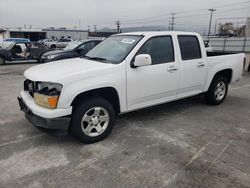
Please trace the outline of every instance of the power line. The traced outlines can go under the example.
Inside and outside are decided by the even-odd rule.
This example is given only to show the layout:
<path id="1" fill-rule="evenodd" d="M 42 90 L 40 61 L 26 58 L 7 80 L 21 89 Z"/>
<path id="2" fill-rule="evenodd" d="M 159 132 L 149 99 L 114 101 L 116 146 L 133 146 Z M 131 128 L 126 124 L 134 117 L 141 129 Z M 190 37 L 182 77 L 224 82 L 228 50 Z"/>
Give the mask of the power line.
<path id="1" fill-rule="evenodd" d="M 172 16 L 167 16 L 166 14 L 162 15 L 155 16 L 151 17 L 137 19 L 129 20 L 123 20 L 119 23 L 121 23 L 124 25 L 136 25 L 141 24 L 145 25 L 154 24 L 157 22 L 166 22 L 167 19 L 170 19 L 169 28 L 170 30 L 174 29 L 175 21 L 176 18 L 179 19 L 187 18 L 192 17 L 197 17 L 203 15 L 207 15 L 207 13 L 193 14 L 189 15 L 185 13 L 194 12 L 204 11 L 208 9 L 196 9 L 197 10 L 178 11 L 174 13 L 180 14 L 180 16 L 170 15 Z M 219 9 L 220 10 L 216 11 L 216 15 L 218 14 L 222 14 L 229 11 L 237 11 L 246 9 L 250 8 L 250 7 L 240 7 L 232 9 L 226 9 L 229 7 L 245 4 L 250 2 L 249 0 L 248 1 L 244 1 L 236 3 L 226 4 L 214 7 Z M 106 24 L 100 24 L 97 26 L 104 26 L 108 27 L 115 26 L 115 24 L 110 25 Z M 227 10 L 222 10 L 225 9 Z M 212 19 L 211 22 L 212 24 Z"/>
<path id="2" fill-rule="evenodd" d="M 250 9 L 250 6 L 246 7 L 243 7 L 235 9 L 223 10 L 218 11 L 216 14 L 218 14 L 230 11 L 230 12 L 233 11 L 237 11 L 245 9 Z"/>
<path id="3" fill-rule="evenodd" d="M 156 20 L 162 19 L 161 20 L 168 18 L 167 14 L 170 14 L 168 13 L 160 15 L 157 16 L 149 17 L 147 17 L 138 19 L 126 20 L 122 20 L 122 22 L 126 23 L 139 22 L 152 20 L 153 22 L 156 18 Z M 248 1 L 250 0 L 236 3 L 227 4 L 215 7 L 215 8 L 219 9 L 217 8 L 223 8 L 232 6 L 239 5 L 247 3 L 249 3 L 250 1 Z M 208 9 L 196 9 L 194 10 L 180 11 L 175 12 L 175 13 L 180 14 L 191 12 L 193 12 L 204 11 Z M 187 16 L 183 16 L 181 17 L 185 17 Z M 202 15 L 204 15 L 203 13 Z"/>

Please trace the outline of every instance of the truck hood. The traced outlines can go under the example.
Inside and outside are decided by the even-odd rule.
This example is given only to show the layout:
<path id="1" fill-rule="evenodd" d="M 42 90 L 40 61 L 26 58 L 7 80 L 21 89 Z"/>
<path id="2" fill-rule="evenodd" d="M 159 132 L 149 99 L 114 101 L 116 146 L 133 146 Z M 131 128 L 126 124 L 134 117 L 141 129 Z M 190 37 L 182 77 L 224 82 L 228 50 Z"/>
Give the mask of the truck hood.
<path id="1" fill-rule="evenodd" d="M 104 73 L 103 69 L 108 69 L 115 66 L 114 64 L 104 63 L 83 58 L 75 58 L 71 59 L 63 60 L 40 65 L 34 66 L 28 69 L 24 72 L 24 76 L 30 80 L 34 81 L 38 81 L 51 82 L 61 83 L 68 78 L 73 77 L 71 76 L 83 75 L 84 77 L 93 76 L 97 76 Z"/>

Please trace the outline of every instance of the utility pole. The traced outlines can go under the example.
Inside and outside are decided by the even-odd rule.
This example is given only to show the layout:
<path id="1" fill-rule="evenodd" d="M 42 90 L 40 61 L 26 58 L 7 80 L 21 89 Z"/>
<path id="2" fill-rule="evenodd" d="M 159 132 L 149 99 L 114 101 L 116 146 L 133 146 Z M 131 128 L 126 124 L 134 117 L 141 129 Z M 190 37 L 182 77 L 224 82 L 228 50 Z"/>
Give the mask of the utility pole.
<path id="1" fill-rule="evenodd" d="M 211 12 L 210 17 L 209 25 L 208 34 L 208 42 L 209 40 L 210 33 L 211 29 L 211 26 L 213 14 L 214 11 L 216 11 L 216 9 L 209 9 L 207 10 Z"/>
<path id="2" fill-rule="evenodd" d="M 176 13 L 171 13 L 171 31 L 175 30 L 174 29 L 174 25 L 175 17 Z"/>
<path id="3" fill-rule="evenodd" d="M 120 33 L 120 21 L 118 19 L 116 23 L 117 27 L 117 33 Z"/>
<path id="4" fill-rule="evenodd" d="M 79 35 L 81 41 L 81 19 L 79 19 Z"/>

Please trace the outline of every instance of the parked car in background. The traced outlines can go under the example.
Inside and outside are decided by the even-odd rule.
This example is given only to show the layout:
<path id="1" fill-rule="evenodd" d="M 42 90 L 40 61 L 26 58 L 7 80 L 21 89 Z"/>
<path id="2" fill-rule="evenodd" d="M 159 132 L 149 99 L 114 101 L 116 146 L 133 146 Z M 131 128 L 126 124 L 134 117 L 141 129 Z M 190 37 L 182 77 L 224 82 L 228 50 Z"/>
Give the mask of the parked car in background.
<path id="1" fill-rule="evenodd" d="M 30 39 L 22 38 L 6 38 L 8 39 L 4 39 L 3 41 L 8 42 L 30 42 Z"/>
<path id="2" fill-rule="evenodd" d="M 228 90 L 228 85 L 242 79 L 244 54 L 227 54 L 212 52 L 207 53 L 202 38 L 198 33 L 184 32 L 136 32 L 134 33 L 125 33 L 114 35 L 106 39 L 85 55 L 85 57 L 66 60 L 31 67 L 24 72 L 25 80 L 23 89 L 18 99 L 21 110 L 25 112 L 25 116 L 33 125 L 44 128 L 69 130 L 77 138 L 83 142 L 87 143 L 91 143 L 99 141 L 105 138 L 110 134 L 113 127 L 116 115 L 133 111 L 151 106 L 173 101 L 200 94 L 204 94 L 207 103 L 214 105 L 219 105 L 225 100 Z"/>
<path id="3" fill-rule="evenodd" d="M 79 57 L 84 55 L 88 52 L 103 40 L 86 40 L 81 42 L 77 41 L 74 41 L 70 43 L 62 50 L 57 50 L 49 52 L 46 53 L 41 56 L 41 58 L 40 62 L 43 63 L 60 60 L 64 59 L 73 58 Z"/>
<path id="4" fill-rule="evenodd" d="M 2 65 L 6 63 L 6 62 L 17 61 L 34 60 L 39 61 L 41 55 L 49 50 L 49 49 L 42 45 L 34 43 L 26 42 L 3 42 L 1 43 L 0 44 L 0 65 Z"/>
<path id="5" fill-rule="evenodd" d="M 54 48 L 53 49 L 57 48 L 61 49 L 66 47 L 68 44 L 69 43 L 73 41 L 72 39 L 68 38 L 60 38 L 60 39 L 56 41 L 46 42 L 46 46 L 50 48 Z"/>
<path id="6" fill-rule="evenodd" d="M 39 40 L 38 43 L 40 43 L 48 47 L 50 47 L 50 44 L 55 41 L 52 39 L 41 39 L 43 40 Z"/>
<path id="7" fill-rule="evenodd" d="M 222 33 L 216 34 L 216 36 L 221 37 L 235 37 L 238 35 L 236 33 L 230 32 L 228 33 Z"/>

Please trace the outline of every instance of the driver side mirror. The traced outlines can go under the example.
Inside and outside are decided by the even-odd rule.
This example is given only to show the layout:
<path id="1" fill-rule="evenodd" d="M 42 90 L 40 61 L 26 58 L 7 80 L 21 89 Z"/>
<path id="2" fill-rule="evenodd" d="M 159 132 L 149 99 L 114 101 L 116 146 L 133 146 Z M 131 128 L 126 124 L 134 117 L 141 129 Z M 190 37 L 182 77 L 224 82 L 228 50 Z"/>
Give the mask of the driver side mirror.
<path id="1" fill-rule="evenodd" d="M 134 68 L 138 67 L 147 66 L 152 64 L 152 60 L 150 55 L 148 54 L 139 54 L 141 55 L 137 55 L 135 58 L 135 61 L 133 62 L 131 67 Z"/>

